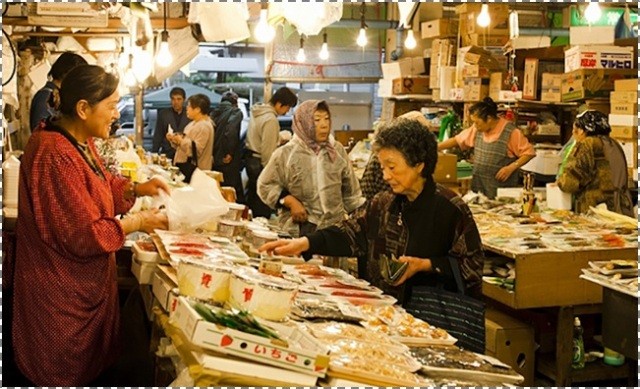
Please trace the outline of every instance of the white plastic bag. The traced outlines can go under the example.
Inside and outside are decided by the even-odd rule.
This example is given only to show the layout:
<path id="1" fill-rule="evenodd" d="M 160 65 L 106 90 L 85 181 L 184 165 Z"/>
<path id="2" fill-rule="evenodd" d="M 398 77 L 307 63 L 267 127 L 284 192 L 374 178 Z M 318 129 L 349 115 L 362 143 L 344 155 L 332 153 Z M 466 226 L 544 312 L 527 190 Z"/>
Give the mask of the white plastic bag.
<path id="1" fill-rule="evenodd" d="M 208 176 L 198 168 L 194 172 L 190 185 L 182 188 L 173 189 L 170 196 L 163 194 L 169 223 L 169 230 L 174 231 L 192 231 L 202 227 L 216 218 L 228 212 L 229 207 L 227 202 L 222 195 L 216 181 Z"/>

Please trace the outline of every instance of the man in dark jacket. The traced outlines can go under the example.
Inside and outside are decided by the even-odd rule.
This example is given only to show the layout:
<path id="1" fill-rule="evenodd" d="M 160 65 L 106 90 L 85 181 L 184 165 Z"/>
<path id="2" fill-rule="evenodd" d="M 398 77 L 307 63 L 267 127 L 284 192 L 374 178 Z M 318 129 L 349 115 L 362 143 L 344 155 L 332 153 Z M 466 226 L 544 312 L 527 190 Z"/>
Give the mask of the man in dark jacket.
<path id="1" fill-rule="evenodd" d="M 175 149 L 171 147 L 166 138 L 169 126 L 176 132 L 182 132 L 190 120 L 187 116 L 183 106 L 186 98 L 186 91 L 178 86 L 170 90 L 171 108 L 163 109 L 158 112 L 156 126 L 153 139 L 152 152 L 163 153 L 169 158 L 173 159 L 175 154 Z"/>
<path id="2" fill-rule="evenodd" d="M 213 147 L 214 159 L 213 170 L 218 171 L 223 173 L 223 186 L 230 186 L 235 188 L 237 201 L 239 203 L 245 203 L 244 192 L 241 179 L 243 145 L 240 138 L 241 123 L 243 119 L 242 111 L 238 107 L 238 95 L 231 91 L 223 94 L 219 107 L 213 112 L 212 116 L 215 123 L 216 134 Z"/>

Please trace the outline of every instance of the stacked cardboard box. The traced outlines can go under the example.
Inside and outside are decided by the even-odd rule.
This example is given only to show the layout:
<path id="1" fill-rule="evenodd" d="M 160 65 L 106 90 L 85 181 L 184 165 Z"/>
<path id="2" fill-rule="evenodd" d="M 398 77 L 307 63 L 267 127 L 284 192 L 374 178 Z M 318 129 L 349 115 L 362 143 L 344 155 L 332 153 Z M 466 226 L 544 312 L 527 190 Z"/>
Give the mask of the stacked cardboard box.
<path id="1" fill-rule="evenodd" d="M 634 53 L 633 47 L 625 47 L 606 45 L 579 45 L 571 48 L 565 51 L 565 72 L 571 72 L 580 69 L 631 69 L 635 68 Z"/>
<path id="2" fill-rule="evenodd" d="M 379 97 L 393 97 L 397 93 L 394 93 L 394 81 L 396 80 L 416 77 L 424 73 L 425 73 L 425 59 L 422 57 L 407 57 L 396 61 L 382 64 L 382 69 L 383 77 L 379 82 L 378 93 Z"/>
<path id="3" fill-rule="evenodd" d="M 430 81 L 430 89 L 436 89 L 440 88 L 440 81 L 442 76 L 441 69 L 446 66 L 450 66 L 454 64 L 454 60 L 455 46 L 453 40 L 447 39 L 433 39 L 429 57 L 431 58 L 429 71 Z"/>
<path id="4" fill-rule="evenodd" d="M 540 100 L 544 102 L 561 102 L 562 100 L 561 90 L 562 80 L 562 74 L 546 73 L 542 73 L 541 86 L 541 95 Z"/>
<path id="5" fill-rule="evenodd" d="M 610 92 L 614 90 L 614 81 L 624 79 L 637 79 L 637 71 L 631 69 L 627 70 L 605 69 L 579 69 L 562 75 L 561 93 L 563 102 L 577 101 L 590 98 L 605 97 L 609 97 Z"/>
<path id="6" fill-rule="evenodd" d="M 449 37 L 453 37 L 457 36 L 458 30 L 458 20 L 440 18 L 442 19 L 437 19 L 428 21 L 421 23 L 421 35 L 423 39 L 444 38 Z"/>
<path id="7" fill-rule="evenodd" d="M 614 91 L 611 92 L 610 97 L 611 108 L 609 118 L 609 122 L 611 126 L 611 136 L 619 141 L 622 146 L 626 157 L 629 170 L 629 177 L 637 180 L 638 154 L 637 148 L 638 138 L 638 80 L 635 78 L 626 80 L 616 80 L 614 83 Z"/>
<path id="8" fill-rule="evenodd" d="M 504 63 L 490 51 L 476 46 L 462 47 L 458 51 L 457 60 L 458 80 L 458 84 L 463 86 L 464 101 L 473 102 L 480 101 L 489 95 L 490 76 L 492 72 L 499 71 L 504 69 Z"/>

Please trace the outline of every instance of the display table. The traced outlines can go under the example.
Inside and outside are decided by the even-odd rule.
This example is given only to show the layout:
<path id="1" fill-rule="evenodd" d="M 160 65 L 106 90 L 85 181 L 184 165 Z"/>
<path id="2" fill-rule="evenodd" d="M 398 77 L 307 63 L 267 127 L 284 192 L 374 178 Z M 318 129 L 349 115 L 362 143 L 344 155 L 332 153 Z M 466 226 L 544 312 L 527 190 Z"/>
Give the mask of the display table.
<path id="1" fill-rule="evenodd" d="M 577 247 L 572 250 L 564 250 L 549 245 L 548 249 L 534 248 L 527 250 L 512 250 L 510 241 L 523 239 L 523 235 L 533 235 L 545 230 L 543 225 L 525 225 L 520 232 L 518 220 L 514 218 L 510 225 L 512 237 L 503 240 L 497 239 L 495 234 L 496 228 L 503 228 L 493 220 L 506 220 L 503 215 L 492 215 L 488 212 L 477 219 L 487 257 L 499 257 L 514 264 L 516 277 L 513 292 L 484 280 L 482 288 L 484 295 L 513 309 L 549 308 L 557 315 L 556 358 L 538 358 L 537 371 L 553 379 L 558 386 L 569 386 L 574 382 L 581 382 L 604 379 L 626 378 L 629 372 L 627 368 L 614 368 L 601 364 L 587 364 L 586 369 L 576 370 L 571 369 L 573 320 L 575 316 L 601 313 L 603 299 L 601 286 L 579 278 L 583 268 L 588 268 L 590 261 L 613 259 L 637 259 L 637 237 L 634 248 L 630 238 L 626 242 L 626 247 Z M 579 224 L 564 226 L 568 232 L 572 228 L 585 228 Z M 492 223 L 490 227 L 484 223 Z"/>

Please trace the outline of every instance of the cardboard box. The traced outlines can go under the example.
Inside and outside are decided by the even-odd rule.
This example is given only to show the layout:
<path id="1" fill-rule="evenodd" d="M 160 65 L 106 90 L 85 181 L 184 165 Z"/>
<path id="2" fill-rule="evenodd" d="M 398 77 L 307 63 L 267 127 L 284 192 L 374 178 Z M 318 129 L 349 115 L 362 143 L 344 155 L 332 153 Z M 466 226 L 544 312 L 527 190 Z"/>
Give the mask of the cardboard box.
<path id="1" fill-rule="evenodd" d="M 171 291 L 175 288 L 178 286 L 170 280 L 160 271 L 156 271 L 153 276 L 152 285 L 152 291 L 154 295 L 158 301 L 161 307 L 167 312 L 171 313 L 173 307 L 174 309 L 176 304 L 172 302 L 176 297 L 171 297 L 178 294 Z M 158 268 L 159 270 L 162 265 L 159 265 Z"/>
<path id="2" fill-rule="evenodd" d="M 558 89 L 542 89 L 540 99 L 540 101 L 545 102 L 561 102 L 562 100 L 562 96 L 561 91 L 558 87 Z"/>
<path id="3" fill-rule="evenodd" d="M 471 78 L 475 77 L 486 78 L 490 78 L 490 70 L 482 66 L 478 65 L 470 65 L 468 64 L 463 66 L 462 71 L 462 78 Z"/>
<path id="4" fill-rule="evenodd" d="M 634 126 L 617 126 L 613 125 L 615 126 L 611 126 L 611 130 L 610 137 L 617 139 L 624 140 L 638 140 L 638 128 Z"/>
<path id="5" fill-rule="evenodd" d="M 521 36 L 514 38 L 510 39 L 508 43 L 508 47 L 516 50 L 536 48 L 543 48 L 551 46 L 551 38 L 548 36 L 537 35 L 539 36 Z"/>
<path id="6" fill-rule="evenodd" d="M 379 80 L 378 85 L 378 96 L 384 98 L 393 96 L 393 79 L 389 79 L 383 78 Z"/>
<path id="7" fill-rule="evenodd" d="M 613 126 L 638 126 L 638 119 L 637 115 L 625 114 L 609 114 L 609 124 Z"/>
<path id="8" fill-rule="evenodd" d="M 614 26 L 573 26 L 569 28 L 570 43 L 572 46 L 581 45 L 613 45 L 615 40 Z"/>
<path id="9" fill-rule="evenodd" d="M 429 84 L 429 76 L 424 76 L 422 77 L 408 77 L 398 78 L 393 80 L 393 95 L 414 94 L 431 94 L 431 90 Z"/>
<path id="10" fill-rule="evenodd" d="M 496 101 L 500 100 L 501 92 L 511 92 L 512 87 L 511 82 L 511 78 L 508 72 L 493 72 L 490 77 L 489 92 L 490 97 Z M 521 85 L 523 78 L 523 71 L 516 71 L 515 76 L 517 79 L 518 85 Z M 510 95 L 509 93 L 502 93 L 504 97 Z M 508 97 L 508 99 L 519 98 L 517 97 Z"/>
<path id="11" fill-rule="evenodd" d="M 611 114 L 633 115 L 637 115 L 638 111 L 637 99 L 636 102 L 632 103 L 625 104 L 623 103 L 611 103 L 611 111 L 610 109 Z"/>
<path id="12" fill-rule="evenodd" d="M 435 182 L 440 183 L 453 183 L 457 182 L 457 156 L 453 154 L 438 153 L 438 159 L 435 168 L 433 176 Z"/>
<path id="13" fill-rule="evenodd" d="M 637 97 L 638 86 L 638 82 L 637 77 L 636 79 L 616 80 L 614 83 L 614 89 L 616 92 L 621 91 L 635 92 Z"/>
<path id="14" fill-rule="evenodd" d="M 463 14 L 473 12 L 480 12 L 482 3 L 465 3 L 455 7 L 455 13 L 459 15 L 459 14 Z M 492 3 L 489 6 L 489 11 L 495 11 L 504 13 L 509 11 L 508 4 Z"/>
<path id="15" fill-rule="evenodd" d="M 500 102 L 515 102 L 518 100 L 523 98 L 523 93 L 522 91 L 500 90 L 496 96 L 495 100 L 493 101 Z M 493 98 L 493 97 L 490 92 L 489 96 Z"/>
<path id="16" fill-rule="evenodd" d="M 393 62 L 385 63 L 381 63 L 383 78 L 393 80 L 398 78 L 416 76 L 425 72 L 424 57 L 407 57 Z"/>
<path id="17" fill-rule="evenodd" d="M 533 327 L 494 309 L 488 308 L 485 313 L 485 324 L 486 336 L 485 340 L 486 354 L 496 358 L 509 365 L 520 374 L 524 377 L 523 386 L 532 386 L 533 384 L 535 365 L 535 350 L 534 331 Z"/>
<path id="18" fill-rule="evenodd" d="M 194 352 L 194 355 L 202 366 L 206 369 L 248 377 L 252 379 L 261 385 L 267 385 L 266 382 L 270 385 L 275 385 L 275 382 L 299 387 L 312 387 L 316 386 L 318 377 L 298 372 L 278 368 L 240 359 L 232 356 L 215 353 L 210 352 Z"/>
<path id="19" fill-rule="evenodd" d="M 465 92 L 464 88 L 450 88 L 448 92 L 447 97 L 443 96 L 443 93 L 441 89 L 441 96 L 443 100 L 452 101 L 464 101 L 465 93 Z"/>
<path id="20" fill-rule="evenodd" d="M 483 78 L 468 78 L 464 80 L 464 101 L 473 102 L 482 100 L 489 95 L 489 79 Z"/>
<path id="21" fill-rule="evenodd" d="M 476 46 L 501 47 L 505 45 L 509 42 L 509 35 L 499 35 L 489 34 L 475 33 L 471 34 L 464 32 L 466 33 L 461 33 L 462 46 Z"/>
<path id="22" fill-rule="evenodd" d="M 612 104 L 617 103 L 629 103 L 638 101 L 638 95 L 637 91 L 621 91 L 615 90 L 610 93 L 610 101 Z M 622 81 L 629 81 L 637 83 L 637 79 L 630 79 L 628 80 L 616 80 L 614 86 L 619 85 L 618 83 Z"/>
<path id="23" fill-rule="evenodd" d="M 442 19 L 431 20 L 421 23 L 421 35 L 423 39 L 427 39 L 445 37 L 450 37 L 457 36 L 458 30 L 458 20 L 440 18 Z"/>
<path id="24" fill-rule="evenodd" d="M 602 45 L 603 46 L 576 46 L 565 51 L 565 72 L 569 72 L 580 69 L 633 69 L 635 66 L 635 61 L 633 57 L 633 47 L 626 47 Z"/>
<path id="25" fill-rule="evenodd" d="M 504 63 L 500 61 L 494 56 L 492 52 L 477 46 L 470 46 L 466 47 L 458 48 L 458 55 L 457 59 L 458 63 L 463 63 L 482 66 L 492 70 L 500 70 L 504 69 Z"/>
<path id="26" fill-rule="evenodd" d="M 192 343 L 205 349 L 232 355 L 278 367 L 321 377 L 325 376 L 329 363 L 329 358 L 324 347 L 319 344 L 313 337 L 295 328 L 272 322 L 268 322 L 282 337 L 296 339 L 296 346 L 291 346 L 262 337 L 224 327 L 205 321 L 193 308 L 190 301 L 184 297 L 180 297 L 178 306 L 170 321 L 181 329 Z"/>
<path id="27" fill-rule="evenodd" d="M 637 168 L 638 166 L 638 158 L 637 145 L 637 141 L 634 140 L 630 141 L 624 141 L 620 142 L 624 152 L 628 167 Z"/>
<path id="28" fill-rule="evenodd" d="M 614 81 L 619 79 L 632 78 L 637 78 L 637 72 L 634 70 L 593 69 L 582 69 L 563 74 L 561 91 L 562 93 L 562 102 L 581 100 L 586 98 L 603 97 L 608 97 L 614 86 Z"/>
<path id="29" fill-rule="evenodd" d="M 537 98 L 538 82 L 538 62 L 539 62 L 537 58 L 525 58 L 524 70 L 523 91 L 523 98 L 528 99 L 534 100 Z"/>
<path id="30" fill-rule="evenodd" d="M 562 74 L 546 73 L 542 73 L 541 78 L 541 87 L 544 89 L 560 89 L 562 82 Z"/>

